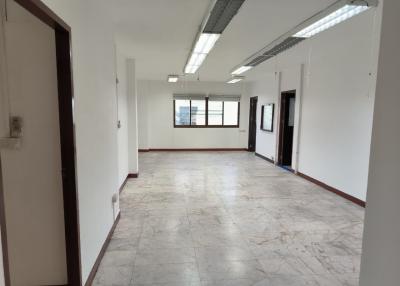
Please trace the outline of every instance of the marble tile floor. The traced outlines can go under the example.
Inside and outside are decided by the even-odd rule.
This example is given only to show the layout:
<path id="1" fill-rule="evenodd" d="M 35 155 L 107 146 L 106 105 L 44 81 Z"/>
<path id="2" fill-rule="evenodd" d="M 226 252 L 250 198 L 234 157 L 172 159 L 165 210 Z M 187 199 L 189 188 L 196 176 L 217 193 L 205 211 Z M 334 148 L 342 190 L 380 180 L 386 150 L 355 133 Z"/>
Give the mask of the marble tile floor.
<path id="1" fill-rule="evenodd" d="M 241 286 L 357 286 L 358 282 L 362 237 L 364 209 L 307 181 L 269 163 L 247 152 L 152 152 L 139 154 L 140 178 L 129 180 L 120 197 L 121 218 L 96 275 L 94 285 L 101 286 Z"/>

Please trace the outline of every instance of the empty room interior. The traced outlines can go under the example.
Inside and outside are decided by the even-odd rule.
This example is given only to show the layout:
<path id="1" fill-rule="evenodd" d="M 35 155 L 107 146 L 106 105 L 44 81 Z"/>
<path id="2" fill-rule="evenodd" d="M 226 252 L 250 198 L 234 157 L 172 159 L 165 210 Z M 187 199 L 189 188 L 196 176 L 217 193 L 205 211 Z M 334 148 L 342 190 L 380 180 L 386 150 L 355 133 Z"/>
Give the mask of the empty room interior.
<path id="1" fill-rule="evenodd" d="M 0 286 L 298 286 L 400 286 L 400 151 L 400 95 L 399 91 L 400 49 L 400 2 L 395 0 L 0 0 Z"/>

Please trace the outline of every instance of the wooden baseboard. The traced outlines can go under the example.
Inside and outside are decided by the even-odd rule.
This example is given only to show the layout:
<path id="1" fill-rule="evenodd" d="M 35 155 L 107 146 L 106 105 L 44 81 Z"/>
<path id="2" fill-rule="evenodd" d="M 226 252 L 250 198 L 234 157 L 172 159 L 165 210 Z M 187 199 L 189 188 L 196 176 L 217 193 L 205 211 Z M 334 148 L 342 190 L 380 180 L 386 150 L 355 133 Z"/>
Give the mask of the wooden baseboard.
<path id="1" fill-rule="evenodd" d="M 97 258 L 85 284 L 83 285 L 87 286 L 91 286 L 93 284 L 94 280 L 96 274 L 101 261 L 110 242 L 111 238 L 118 223 L 120 219 L 120 214 L 118 214 L 118 215 L 112 226 L 104 243 Z"/>
<path id="2" fill-rule="evenodd" d="M 130 173 L 129 175 L 128 173 L 127 179 L 130 178 L 138 178 L 139 174 L 140 173 Z"/>
<path id="3" fill-rule="evenodd" d="M 275 164 L 275 162 L 271 159 L 260 154 L 256 152 L 255 154 L 256 156 L 261 158 L 273 164 Z"/>
<path id="4" fill-rule="evenodd" d="M 152 148 L 145 151 L 139 151 L 142 152 L 176 152 L 195 151 L 247 151 L 247 149 L 245 148 Z"/>
<path id="5" fill-rule="evenodd" d="M 138 149 L 138 152 L 148 152 L 151 150 L 147 149 Z"/>
<path id="6" fill-rule="evenodd" d="M 298 172 L 297 171 L 297 175 L 321 187 L 342 197 L 360 206 L 365 208 L 366 204 L 367 203 L 359 199 L 341 191 L 326 184 L 313 178 L 308 176 L 302 173 Z"/>

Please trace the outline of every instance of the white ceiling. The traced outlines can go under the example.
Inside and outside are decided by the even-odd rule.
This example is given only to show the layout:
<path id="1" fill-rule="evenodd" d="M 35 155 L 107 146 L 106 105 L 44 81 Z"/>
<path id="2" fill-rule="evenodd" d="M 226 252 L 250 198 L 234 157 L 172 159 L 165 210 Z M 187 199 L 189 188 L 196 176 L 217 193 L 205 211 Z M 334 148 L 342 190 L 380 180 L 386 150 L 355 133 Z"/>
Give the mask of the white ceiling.
<path id="1" fill-rule="evenodd" d="M 212 0 L 116 0 L 105 2 L 114 20 L 116 32 L 116 38 L 118 49 L 128 56 L 136 59 L 138 79 L 145 79 L 166 80 L 167 74 L 181 74 L 197 32 L 209 5 Z M 284 33 L 298 24 L 337 0 L 246 0 L 239 12 L 229 25 L 199 70 L 200 79 L 206 81 L 225 81 L 229 78 L 231 69 L 255 52 L 262 48 Z M 189 77 L 194 80 L 198 75 Z"/>

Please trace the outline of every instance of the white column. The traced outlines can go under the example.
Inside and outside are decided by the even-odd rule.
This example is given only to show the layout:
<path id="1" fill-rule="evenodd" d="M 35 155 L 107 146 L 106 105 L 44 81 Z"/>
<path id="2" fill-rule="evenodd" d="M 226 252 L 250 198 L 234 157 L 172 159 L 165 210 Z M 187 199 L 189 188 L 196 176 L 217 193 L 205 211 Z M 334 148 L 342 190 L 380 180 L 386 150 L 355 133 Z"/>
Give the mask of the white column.
<path id="1" fill-rule="evenodd" d="M 137 107 L 137 89 L 136 74 L 135 59 L 127 59 L 128 91 L 128 145 L 129 167 L 129 174 L 138 174 L 138 144 Z"/>
<path id="2" fill-rule="evenodd" d="M 149 115 L 148 108 L 149 100 L 150 92 L 149 94 L 150 82 L 143 80 L 138 83 L 138 129 L 139 149 L 150 149 L 149 138 Z"/>
<path id="3" fill-rule="evenodd" d="M 372 139 L 366 213 L 360 283 L 361 286 L 395 286 L 400 285 L 400 170 L 399 166 L 400 158 L 400 78 L 399 74 L 400 68 L 400 35 L 399 31 L 400 23 L 400 0 L 384 0 L 380 51 L 377 78 L 377 86 Z"/>

